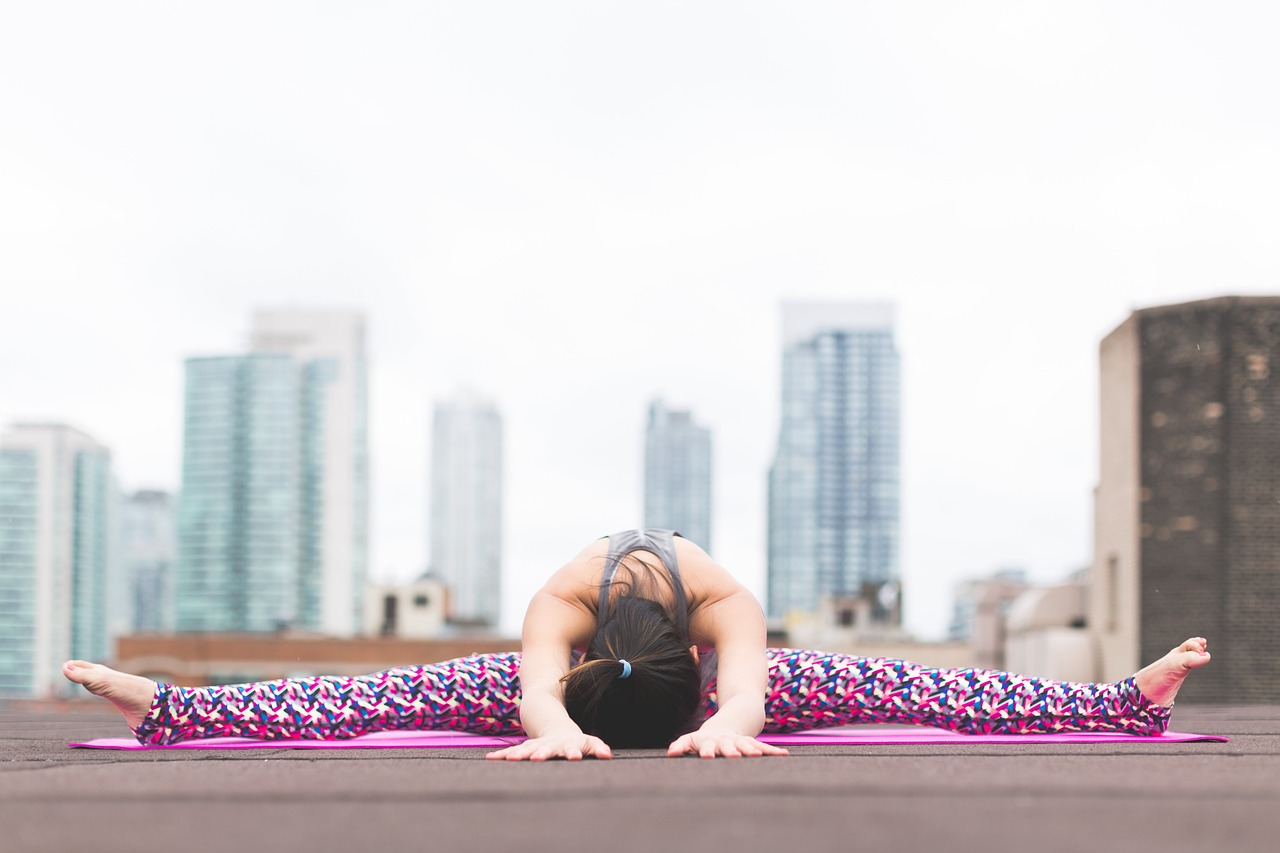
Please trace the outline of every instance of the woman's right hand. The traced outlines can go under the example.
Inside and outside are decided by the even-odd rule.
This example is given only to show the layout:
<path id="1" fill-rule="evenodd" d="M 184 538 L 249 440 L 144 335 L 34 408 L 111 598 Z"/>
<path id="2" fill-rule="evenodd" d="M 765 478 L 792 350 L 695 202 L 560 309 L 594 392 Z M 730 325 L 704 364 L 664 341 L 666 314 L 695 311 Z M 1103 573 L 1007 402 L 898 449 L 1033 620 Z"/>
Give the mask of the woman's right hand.
<path id="1" fill-rule="evenodd" d="M 529 739 L 519 744 L 486 754 L 486 758 L 513 761 L 529 760 L 538 761 L 561 758 L 573 761 L 588 757 L 603 759 L 610 759 L 612 755 L 609 746 L 597 737 L 586 735 L 580 731 L 553 733 Z"/>

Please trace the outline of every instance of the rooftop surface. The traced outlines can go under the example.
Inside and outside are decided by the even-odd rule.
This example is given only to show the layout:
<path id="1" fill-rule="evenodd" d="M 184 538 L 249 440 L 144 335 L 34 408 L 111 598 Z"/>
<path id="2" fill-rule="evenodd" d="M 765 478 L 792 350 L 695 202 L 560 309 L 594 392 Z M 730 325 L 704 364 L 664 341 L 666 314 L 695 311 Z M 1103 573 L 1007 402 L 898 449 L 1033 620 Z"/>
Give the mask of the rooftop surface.
<path id="1" fill-rule="evenodd" d="M 788 758 L 724 760 L 669 759 L 657 752 L 620 750 L 613 761 L 514 763 L 485 761 L 483 749 L 405 750 L 104 751 L 66 748 L 67 741 L 129 735 L 115 714 L 0 711 L 0 848 L 6 851 L 270 850 L 625 851 L 731 850 L 736 852 L 805 850 L 976 851 L 1274 851 L 1280 848 L 1280 706 L 1179 706 L 1173 714 L 1173 729 L 1229 736 L 1230 743 L 1053 745 L 797 746 Z"/>

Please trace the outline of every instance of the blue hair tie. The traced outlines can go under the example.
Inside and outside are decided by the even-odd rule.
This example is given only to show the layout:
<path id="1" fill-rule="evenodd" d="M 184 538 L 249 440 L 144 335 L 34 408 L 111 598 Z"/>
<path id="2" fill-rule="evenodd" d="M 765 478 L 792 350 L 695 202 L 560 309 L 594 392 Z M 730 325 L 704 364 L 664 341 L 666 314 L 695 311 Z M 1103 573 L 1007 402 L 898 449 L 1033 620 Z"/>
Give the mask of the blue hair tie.
<path id="1" fill-rule="evenodd" d="M 632 666 L 626 659 L 619 659 L 619 662 L 622 666 L 622 672 L 619 678 L 624 679 L 628 678 L 632 672 Z"/>

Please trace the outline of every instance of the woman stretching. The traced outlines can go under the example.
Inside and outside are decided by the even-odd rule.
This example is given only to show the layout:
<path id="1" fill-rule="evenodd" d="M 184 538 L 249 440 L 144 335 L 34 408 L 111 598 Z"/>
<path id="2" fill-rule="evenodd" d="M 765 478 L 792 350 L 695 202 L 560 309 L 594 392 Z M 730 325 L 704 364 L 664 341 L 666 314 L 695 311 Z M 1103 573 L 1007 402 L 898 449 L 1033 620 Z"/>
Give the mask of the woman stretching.
<path id="1" fill-rule="evenodd" d="M 489 758 L 516 760 L 610 758 L 610 747 L 666 747 L 670 756 L 735 757 L 786 754 L 786 750 L 757 741 L 757 735 L 855 723 L 920 724 L 969 733 L 1017 733 L 1087 731 L 1159 734 L 1166 729 L 1173 699 L 1188 672 L 1210 661 L 1204 638 L 1191 638 L 1129 679 L 1113 684 L 1065 683 L 979 669 L 935 669 L 900 660 L 765 648 L 765 621 L 756 598 L 696 545 L 667 530 L 631 530 L 592 543 L 548 580 L 527 608 L 520 653 L 478 655 L 437 664 L 401 668 L 363 677 L 318 677 L 184 689 L 77 660 L 63 664 L 66 677 L 114 703 L 142 744 L 169 744 L 188 739 L 230 736 L 270 739 L 343 738 L 390 729 L 442 729 L 529 737 L 521 743 L 489 754 Z"/>

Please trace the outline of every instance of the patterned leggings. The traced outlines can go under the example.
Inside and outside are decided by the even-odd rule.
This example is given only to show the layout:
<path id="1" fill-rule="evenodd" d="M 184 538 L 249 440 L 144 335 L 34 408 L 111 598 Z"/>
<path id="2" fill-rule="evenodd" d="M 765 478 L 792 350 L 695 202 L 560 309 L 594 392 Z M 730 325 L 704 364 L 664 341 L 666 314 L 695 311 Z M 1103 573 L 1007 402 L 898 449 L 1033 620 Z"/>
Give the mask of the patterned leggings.
<path id="1" fill-rule="evenodd" d="M 929 725 L 960 732 L 1009 734 L 1096 731 L 1157 735 L 1166 730 L 1170 711 L 1142 697 L 1132 678 L 1115 684 L 1088 684 L 1051 681 L 982 669 L 936 669 L 905 661 L 785 649 L 769 649 L 769 692 L 766 699 L 766 734 L 856 723 L 889 723 Z M 400 668 L 362 677 L 318 677 L 189 689 L 161 684 L 146 720 L 133 731 L 141 744 L 169 744 L 189 739 L 232 736 L 266 739 L 318 739 L 347 738 L 375 731 L 399 729 L 439 729 L 519 736 L 519 653 L 478 655 L 430 665 Z M 717 710 L 714 681 L 705 695 L 707 717 Z"/>

